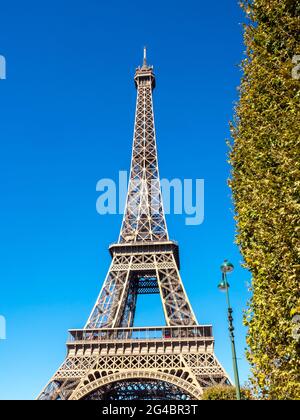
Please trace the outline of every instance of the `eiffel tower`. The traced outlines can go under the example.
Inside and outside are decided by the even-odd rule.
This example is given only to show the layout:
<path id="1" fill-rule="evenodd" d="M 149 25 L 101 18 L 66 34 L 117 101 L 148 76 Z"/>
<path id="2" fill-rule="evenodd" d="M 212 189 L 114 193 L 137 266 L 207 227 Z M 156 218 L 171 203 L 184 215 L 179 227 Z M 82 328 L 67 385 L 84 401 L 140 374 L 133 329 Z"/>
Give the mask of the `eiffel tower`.
<path id="1" fill-rule="evenodd" d="M 145 48 L 143 65 L 136 69 L 134 79 L 137 90 L 137 98 L 131 168 L 125 212 L 118 242 L 109 247 L 112 261 L 99 296 L 84 328 L 79 330 L 70 330 L 67 345 L 67 357 L 37 399 L 45 400 L 199 400 L 205 387 L 220 384 L 231 384 L 230 380 L 214 354 L 214 340 L 211 325 L 199 325 L 189 301 L 180 276 L 179 248 L 177 243 L 169 239 L 163 208 L 158 167 L 152 96 L 155 85 L 155 78 L 153 67 L 147 64 Z M 165 315 L 165 326 L 136 328 L 134 324 L 137 295 L 159 293 Z"/>

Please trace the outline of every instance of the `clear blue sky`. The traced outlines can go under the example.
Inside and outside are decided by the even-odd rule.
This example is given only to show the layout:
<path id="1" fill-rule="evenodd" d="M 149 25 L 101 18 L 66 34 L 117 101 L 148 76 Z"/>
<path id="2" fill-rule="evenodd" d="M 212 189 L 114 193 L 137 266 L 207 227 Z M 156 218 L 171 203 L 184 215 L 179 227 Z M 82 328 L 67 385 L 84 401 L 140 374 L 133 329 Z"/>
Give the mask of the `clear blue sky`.
<path id="1" fill-rule="evenodd" d="M 83 327 L 97 296 L 110 262 L 107 246 L 117 240 L 122 216 L 99 216 L 96 212 L 96 182 L 102 177 L 117 179 L 118 171 L 129 169 L 136 93 L 133 82 L 134 68 L 140 64 L 143 44 L 148 46 L 149 62 L 155 66 L 157 82 L 154 99 L 161 176 L 168 178 L 205 178 L 205 222 L 199 226 L 185 226 L 183 215 L 167 216 L 170 237 L 179 241 L 181 249 L 182 277 L 199 322 L 213 324 L 218 358 L 232 376 L 231 358 L 227 327 L 225 297 L 216 287 L 220 277 L 219 265 L 225 257 L 231 259 L 236 268 L 230 279 L 237 340 L 237 348 L 242 382 L 247 379 L 248 367 L 244 357 L 246 331 L 242 325 L 242 312 L 250 295 L 246 289 L 251 275 L 240 267 L 241 257 L 234 243 L 233 209 L 227 182 L 230 169 L 226 161 L 228 129 L 241 73 L 238 65 L 243 56 L 242 27 L 243 15 L 235 0 L 211 2 L 201 0 L 127 1 L 69 0 L 33 1 L 1 1 L 0 52 L 7 59 L 7 81 L 0 80 L 0 136 L 1 140 L 0 167 L 1 188 L 0 313 L 7 318 L 7 341 L 0 341 L 0 399 L 34 399 L 65 357 L 65 343 L 68 329 Z M 156 313 L 153 320 L 152 298 L 144 298 L 138 308 L 138 324 L 161 324 L 159 302 L 154 297 Z"/>

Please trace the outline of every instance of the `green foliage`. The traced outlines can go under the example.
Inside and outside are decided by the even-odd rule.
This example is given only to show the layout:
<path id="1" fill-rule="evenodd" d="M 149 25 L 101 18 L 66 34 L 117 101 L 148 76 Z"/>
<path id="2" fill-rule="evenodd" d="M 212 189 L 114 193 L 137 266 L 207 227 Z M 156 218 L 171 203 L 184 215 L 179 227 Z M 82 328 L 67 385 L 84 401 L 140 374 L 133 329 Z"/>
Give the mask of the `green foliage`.
<path id="1" fill-rule="evenodd" d="M 205 389 L 202 396 L 202 400 L 236 400 L 236 391 L 234 387 L 228 386 L 212 386 Z M 242 389 L 241 392 L 241 397 L 243 400 L 247 400 L 251 399 L 250 392 L 246 389 Z"/>
<path id="2" fill-rule="evenodd" d="M 299 234 L 300 230 L 300 81 L 292 77 L 293 57 L 300 54 L 300 0 L 243 0 L 242 5 L 249 19 L 244 35 L 247 57 L 242 63 L 243 73 L 240 89 L 240 98 L 235 110 L 235 118 L 232 128 L 233 145 L 230 154 L 232 177 L 230 181 L 235 207 L 237 227 L 237 242 L 241 250 L 245 264 L 252 274 L 252 295 L 245 321 L 248 328 L 248 359 L 252 367 L 252 386 L 256 397 L 268 399 L 300 399 L 300 344 L 292 335 L 292 314 L 296 312 L 300 304 L 299 290 L 300 256 Z"/>

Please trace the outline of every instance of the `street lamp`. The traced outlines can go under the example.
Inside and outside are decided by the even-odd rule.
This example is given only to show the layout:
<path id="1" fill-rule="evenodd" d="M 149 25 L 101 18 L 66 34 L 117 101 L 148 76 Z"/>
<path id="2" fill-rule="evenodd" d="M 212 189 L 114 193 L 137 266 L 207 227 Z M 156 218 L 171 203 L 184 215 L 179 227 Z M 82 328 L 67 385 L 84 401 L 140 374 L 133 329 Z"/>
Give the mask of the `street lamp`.
<path id="1" fill-rule="evenodd" d="M 218 285 L 219 290 L 226 292 L 226 297 L 228 309 L 228 314 L 229 332 L 231 344 L 232 356 L 236 390 L 236 399 L 241 400 L 240 384 L 239 379 L 237 360 L 236 353 L 234 334 L 233 319 L 232 315 L 234 310 L 231 308 L 229 296 L 229 288 L 230 286 L 227 280 L 227 273 L 231 273 L 234 269 L 234 265 L 225 259 L 221 266 L 222 278 L 221 282 Z"/>

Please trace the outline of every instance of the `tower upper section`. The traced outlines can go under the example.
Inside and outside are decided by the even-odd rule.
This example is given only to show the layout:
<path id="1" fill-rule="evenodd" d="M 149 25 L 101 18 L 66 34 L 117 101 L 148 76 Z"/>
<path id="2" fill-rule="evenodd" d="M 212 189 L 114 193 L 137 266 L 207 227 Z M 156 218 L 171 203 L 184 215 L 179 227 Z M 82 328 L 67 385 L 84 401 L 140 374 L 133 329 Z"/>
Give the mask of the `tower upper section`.
<path id="1" fill-rule="evenodd" d="M 128 243 L 156 241 L 164 241 L 168 240 L 168 236 L 162 201 L 157 156 L 156 140 L 153 109 L 152 92 L 155 86 L 155 79 L 153 67 L 147 65 L 146 55 L 146 51 L 144 48 L 144 58 L 142 67 L 137 68 L 134 78 L 137 89 L 137 96 L 132 158 L 130 176 L 126 206 L 121 230 L 119 240 L 120 243 Z"/>

